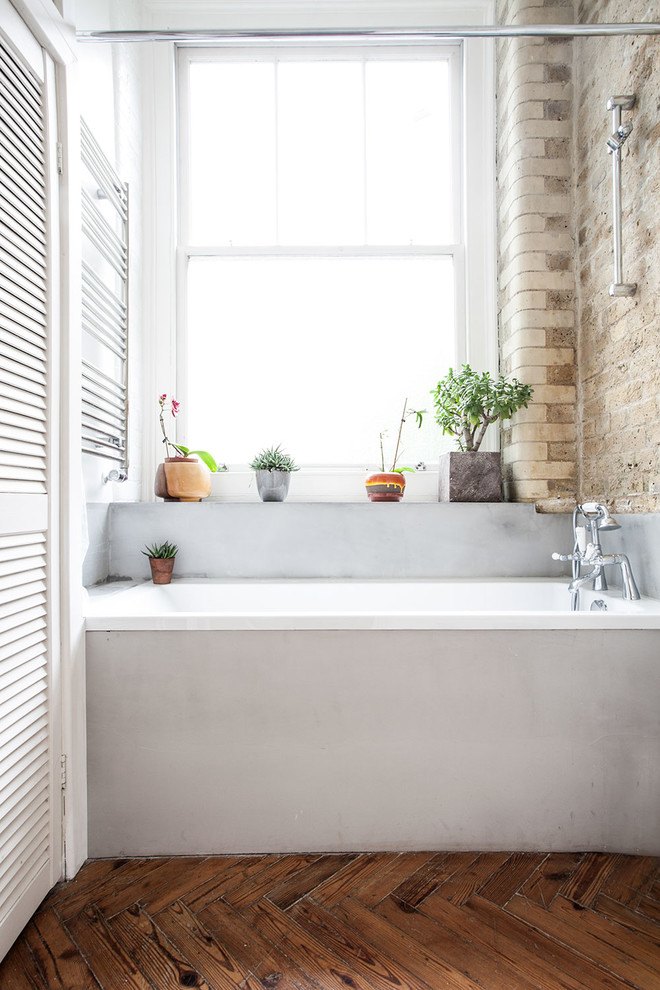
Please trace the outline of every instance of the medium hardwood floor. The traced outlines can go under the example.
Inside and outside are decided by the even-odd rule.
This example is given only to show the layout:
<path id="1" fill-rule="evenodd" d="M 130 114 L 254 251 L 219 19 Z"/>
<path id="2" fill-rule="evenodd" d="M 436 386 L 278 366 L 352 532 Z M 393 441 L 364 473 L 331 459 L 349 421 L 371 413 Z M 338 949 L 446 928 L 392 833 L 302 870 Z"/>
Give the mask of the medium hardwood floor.
<path id="1" fill-rule="evenodd" d="M 89 861 L 74 880 L 58 886 L 49 896 L 0 966 L 0 990 L 166 990 L 180 988 L 267 990 L 519 990 L 660 990 L 660 859 L 603 854 L 467 853 L 252 856 Z"/>

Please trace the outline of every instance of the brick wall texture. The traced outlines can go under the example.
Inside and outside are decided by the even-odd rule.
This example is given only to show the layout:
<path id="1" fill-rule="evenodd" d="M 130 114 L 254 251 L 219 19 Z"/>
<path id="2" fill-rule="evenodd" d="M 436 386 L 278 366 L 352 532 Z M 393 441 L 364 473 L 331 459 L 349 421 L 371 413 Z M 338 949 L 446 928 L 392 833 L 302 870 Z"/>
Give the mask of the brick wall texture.
<path id="1" fill-rule="evenodd" d="M 578 464 L 579 490 L 582 498 L 604 497 L 616 511 L 654 511 L 660 509 L 660 116 L 659 103 L 660 37 L 585 39 L 575 42 L 576 88 L 576 191 L 578 300 L 579 306 L 578 374 Z M 636 107 L 622 118 L 632 118 L 634 128 L 622 151 L 623 280 L 639 284 L 633 298 L 611 298 L 607 290 L 613 279 L 611 158 L 605 149 L 613 118 L 605 108 L 609 96 L 636 93 Z M 634 0 L 583 0 L 577 4 L 578 21 L 659 21 L 660 5 Z"/>
<path id="2" fill-rule="evenodd" d="M 660 214 L 660 114 L 656 72 L 660 70 L 660 38 L 636 37 L 604 39 L 518 39 L 498 43 L 497 85 L 500 356 L 502 371 L 535 385 L 535 399 L 528 410 L 519 412 L 503 432 L 503 464 L 508 498 L 536 502 L 543 511 L 566 510 L 578 500 L 603 499 L 617 511 L 653 511 L 660 508 Z M 632 0 L 498 0 L 499 23 L 624 22 L 660 19 L 660 5 Z M 613 279 L 611 158 L 605 145 L 613 121 L 605 106 L 609 96 L 635 92 L 638 104 L 630 114 L 635 127 L 623 150 L 623 278 L 640 286 L 633 298 L 611 298 L 607 290 Z"/>
<path id="3" fill-rule="evenodd" d="M 576 492 L 576 334 L 573 105 L 574 95 L 573 42 L 566 39 L 523 38 L 499 42 L 497 60 L 497 169 L 500 363 L 502 372 L 534 386 L 534 399 L 527 410 L 521 410 L 503 429 L 503 467 L 506 496 L 513 500 L 538 502 L 541 508 L 562 510 L 574 504 Z M 501 23 L 571 23 L 574 17 L 573 1 L 507 0 L 498 4 L 498 18 Z"/>

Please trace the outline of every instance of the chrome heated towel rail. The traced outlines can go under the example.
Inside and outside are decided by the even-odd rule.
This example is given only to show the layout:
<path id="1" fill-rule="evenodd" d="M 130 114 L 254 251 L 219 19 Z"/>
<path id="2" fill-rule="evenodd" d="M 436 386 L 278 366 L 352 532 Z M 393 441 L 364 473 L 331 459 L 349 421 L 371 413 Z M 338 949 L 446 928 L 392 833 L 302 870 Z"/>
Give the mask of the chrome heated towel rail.
<path id="1" fill-rule="evenodd" d="M 119 178 L 86 124 L 81 120 L 81 142 L 83 183 L 81 209 L 83 238 L 82 259 L 82 324 L 83 334 L 82 389 L 82 452 L 116 461 L 124 476 L 128 466 L 127 433 L 128 401 L 127 387 L 128 357 L 128 187 Z"/>

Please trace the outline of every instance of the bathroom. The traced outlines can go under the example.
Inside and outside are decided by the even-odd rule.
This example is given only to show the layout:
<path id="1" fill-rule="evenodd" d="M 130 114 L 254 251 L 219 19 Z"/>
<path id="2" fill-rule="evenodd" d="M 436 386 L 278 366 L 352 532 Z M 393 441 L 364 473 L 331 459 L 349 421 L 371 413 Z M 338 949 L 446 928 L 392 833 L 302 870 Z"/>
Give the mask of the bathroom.
<path id="1" fill-rule="evenodd" d="M 579 616 L 410 626 L 390 606 L 368 623 L 273 622 L 151 619 L 151 626 L 94 613 L 99 586 L 111 603 L 124 584 L 149 578 L 143 545 L 167 539 L 178 543 L 177 580 L 363 582 L 570 581 L 570 566 L 551 557 L 572 552 L 575 503 L 604 502 L 621 527 L 601 532 L 604 554 L 628 554 L 642 599 L 660 599 L 660 472 L 655 292 L 658 168 L 657 38 L 652 35 L 478 37 L 483 25 L 630 23 L 652 19 L 646 3 L 510 0 L 257 3 L 86 0 L 56 5 L 28 0 L 14 5 L 51 54 L 62 150 L 59 372 L 62 395 L 50 398 L 60 467 L 47 509 L 52 524 L 16 522 L 8 534 L 50 530 L 51 645 L 62 644 L 54 684 L 50 800 L 57 803 L 62 754 L 66 759 L 66 813 L 54 815 L 49 858 L 34 906 L 63 874 L 72 879 L 87 857 L 418 850 L 582 850 L 658 856 L 657 743 L 656 619 Z M 307 455 L 303 432 L 290 449 L 302 461 L 285 506 L 261 504 L 248 466 L 256 445 L 286 439 L 231 430 L 243 411 L 214 398 L 222 428 L 196 440 L 230 468 L 213 476 L 211 496 L 199 505 L 164 504 L 153 497 L 154 470 L 162 457 L 157 398 L 164 393 L 182 400 L 182 432 L 198 381 L 224 383 L 185 357 L 175 333 L 183 318 L 175 287 L 183 276 L 177 215 L 176 66 L 173 41 L 75 42 L 70 25 L 81 31 L 363 31 L 475 27 L 478 36 L 445 41 L 464 46 L 463 151 L 465 277 L 449 306 L 457 330 L 446 355 L 532 384 L 534 400 L 489 436 L 490 449 L 501 447 L 505 503 L 438 504 L 436 458 L 451 446 L 428 414 L 421 435 L 407 422 L 407 449 L 415 465 L 399 507 L 367 503 L 361 457 L 377 462 L 379 424 L 393 436 L 404 391 L 391 396 L 373 421 L 365 368 L 354 407 L 344 385 L 324 401 L 337 404 L 338 440 L 355 430 L 363 408 L 375 449 L 337 470 L 338 454 Z M 80 450 L 78 368 L 86 356 L 80 336 L 80 208 L 71 192 L 80 186 L 75 123 L 79 114 L 129 192 L 127 461 Z M 621 150 L 622 283 L 637 287 L 630 295 L 608 293 L 613 280 L 612 121 L 609 98 L 635 93 L 634 106 L 622 114 L 634 124 Z M 414 402 L 430 406 L 429 391 L 446 368 L 428 359 Z M 243 705 L 256 683 L 262 685 L 258 705 Z M 481 727 L 468 741 L 461 734 L 466 720 Z M 8 487 L 13 512 L 22 488 Z M 64 832 L 65 866 L 55 835 Z M 405 367 L 400 339 L 393 360 Z"/>

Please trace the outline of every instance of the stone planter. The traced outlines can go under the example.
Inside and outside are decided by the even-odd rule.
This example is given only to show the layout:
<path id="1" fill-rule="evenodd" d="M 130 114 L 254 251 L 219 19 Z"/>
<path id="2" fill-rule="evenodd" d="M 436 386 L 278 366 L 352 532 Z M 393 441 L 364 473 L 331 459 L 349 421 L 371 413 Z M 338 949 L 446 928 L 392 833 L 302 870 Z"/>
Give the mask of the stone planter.
<path id="1" fill-rule="evenodd" d="M 166 459 L 158 467 L 155 480 L 154 489 L 155 495 L 168 501 L 177 501 L 186 502 L 199 501 L 209 495 L 211 490 L 210 472 L 204 464 L 193 457 L 175 457 Z"/>
<path id="2" fill-rule="evenodd" d="M 478 452 L 450 452 L 441 455 L 439 463 L 439 479 L 438 502 L 502 502 L 502 488 L 500 452 Z"/>
<path id="3" fill-rule="evenodd" d="M 289 471 L 265 470 L 258 470 L 255 472 L 258 492 L 262 501 L 270 501 L 283 502 L 286 498 L 289 489 L 291 472 Z"/>
<path id="4" fill-rule="evenodd" d="M 169 584 L 171 581 L 175 558 L 154 558 L 150 557 L 149 560 L 152 576 L 152 580 L 154 584 Z"/>
<path id="5" fill-rule="evenodd" d="M 399 472 L 382 472 L 369 476 L 366 480 L 366 489 L 369 500 L 373 502 L 397 502 L 402 499 L 405 489 L 405 478 L 403 474 Z"/>

